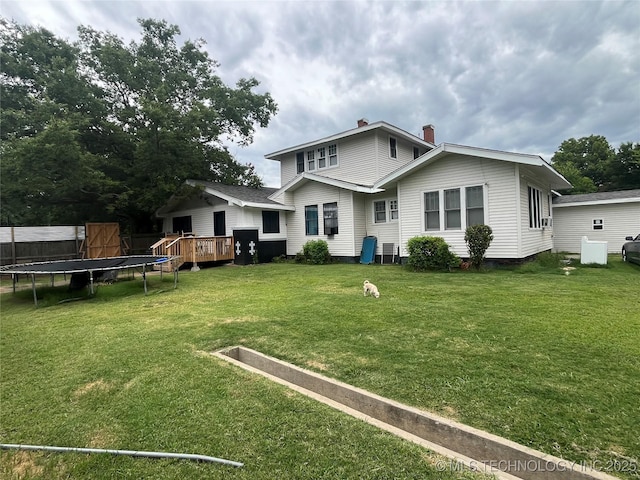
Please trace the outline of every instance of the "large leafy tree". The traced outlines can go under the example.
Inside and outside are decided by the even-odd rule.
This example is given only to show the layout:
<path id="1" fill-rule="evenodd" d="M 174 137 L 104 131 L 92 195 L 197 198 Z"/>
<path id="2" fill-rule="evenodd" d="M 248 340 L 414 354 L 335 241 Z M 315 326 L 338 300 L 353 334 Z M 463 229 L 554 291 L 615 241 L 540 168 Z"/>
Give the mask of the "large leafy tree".
<path id="1" fill-rule="evenodd" d="M 242 145 L 251 143 L 256 127 L 266 127 L 277 108 L 271 96 L 254 92 L 259 83 L 254 79 L 240 79 L 234 87 L 227 87 L 215 73 L 218 64 L 207 56 L 202 39 L 176 44 L 179 28 L 164 21 L 139 20 L 142 30 L 141 41 L 127 44 L 117 36 L 87 27 L 79 27 L 79 39 L 74 45 L 58 39 L 48 31 L 4 22 L 1 32 L 3 70 L 0 79 L 3 97 L 2 131 L 4 139 L 2 177 L 3 222 L 22 224 L 38 223 L 32 212 L 48 212 L 47 220 L 52 223 L 91 221 L 105 217 L 123 222 L 132 231 L 147 230 L 153 227 L 152 213 L 174 193 L 184 193 L 184 179 L 191 178 L 257 186 L 262 184 L 253 167 L 236 161 L 224 145 L 224 141 L 234 141 Z M 66 170 L 68 181 L 64 190 L 51 178 L 53 171 Z M 46 181 L 36 182 L 32 176 L 17 177 L 18 173 L 37 169 Z M 60 148 L 46 149 L 47 145 L 70 146 L 67 152 Z M 81 205 L 91 204 L 90 215 Z M 9 204 L 10 215 L 5 215 L 4 206 Z M 58 210 L 52 206 L 59 204 L 68 206 Z M 75 155 L 72 162 L 62 154 Z"/>
<path id="2" fill-rule="evenodd" d="M 553 165 L 574 187 L 562 193 L 575 194 L 640 188 L 640 144 L 623 143 L 617 151 L 612 147 L 604 136 L 596 135 L 577 139 L 573 138 L 563 141 L 558 150 L 552 158 Z"/>

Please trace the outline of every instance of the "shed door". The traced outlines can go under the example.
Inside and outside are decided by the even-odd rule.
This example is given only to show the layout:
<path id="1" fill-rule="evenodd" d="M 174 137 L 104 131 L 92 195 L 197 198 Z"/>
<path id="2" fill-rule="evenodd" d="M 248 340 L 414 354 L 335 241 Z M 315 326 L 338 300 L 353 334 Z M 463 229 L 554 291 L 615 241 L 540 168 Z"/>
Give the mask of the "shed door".
<path id="1" fill-rule="evenodd" d="M 226 228 L 225 215 L 225 211 L 220 211 L 218 212 L 214 212 L 214 236 L 226 236 Z"/>

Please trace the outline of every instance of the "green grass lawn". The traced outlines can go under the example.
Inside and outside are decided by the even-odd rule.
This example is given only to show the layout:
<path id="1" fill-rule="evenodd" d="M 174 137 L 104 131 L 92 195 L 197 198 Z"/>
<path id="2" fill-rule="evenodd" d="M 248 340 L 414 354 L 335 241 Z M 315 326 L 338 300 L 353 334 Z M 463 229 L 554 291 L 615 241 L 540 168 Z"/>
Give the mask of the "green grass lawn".
<path id="1" fill-rule="evenodd" d="M 640 268 L 611 257 L 608 268 L 579 268 L 566 277 L 559 269 L 513 268 L 482 272 L 414 273 L 396 266 L 266 264 L 242 267 L 226 266 L 181 273 L 176 291 L 172 275 L 149 277 L 149 295 L 144 295 L 140 278 L 99 287 L 92 299 L 57 304 L 65 288 L 40 288 L 40 307 L 34 307 L 31 289 L 1 296 L 0 353 L 0 442 L 7 443 L 198 453 L 243 462 L 242 468 L 175 460 L 154 460 L 106 455 L 0 451 L 0 478 L 94 478 L 369 479 L 478 478 L 478 474 L 441 471 L 439 458 L 424 449 L 209 355 L 211 351 L 234 345 L 242 345 L 410 405 L 428 410 L 548 453 L 599 468 L 620 465 L 608 473 L 628 478 L 639 478 L 640 425 Z M 382 291 L 379 299 L 362 296 L 362 280 L 370 279 Z"/>

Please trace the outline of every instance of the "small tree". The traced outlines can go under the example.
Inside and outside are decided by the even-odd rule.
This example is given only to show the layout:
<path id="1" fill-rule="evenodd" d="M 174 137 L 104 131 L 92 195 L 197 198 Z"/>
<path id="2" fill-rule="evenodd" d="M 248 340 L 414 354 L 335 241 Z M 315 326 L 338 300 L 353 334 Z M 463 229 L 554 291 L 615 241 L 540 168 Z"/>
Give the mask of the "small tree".
<path id="1" fill-rule="evenodd" d="M 442 237 L 420 236 L 410 238 L 407 244 L 409 255 L 407 263 L 409 267 L 416 271 L 435 270 L 449 270 L 454 267 L 457 267 L 460 263 L 460 258 L 449 250 L 449 246 Z"/>
<path id="2" fill-rule="evenodd" d="M 475 225 L 467 227 L 464 238 L 469 252 L 471 264 L 477 269 L 481 267 L 486 252 L 490 244 L 493 239 L 492 230 L 488 225 Z"/>

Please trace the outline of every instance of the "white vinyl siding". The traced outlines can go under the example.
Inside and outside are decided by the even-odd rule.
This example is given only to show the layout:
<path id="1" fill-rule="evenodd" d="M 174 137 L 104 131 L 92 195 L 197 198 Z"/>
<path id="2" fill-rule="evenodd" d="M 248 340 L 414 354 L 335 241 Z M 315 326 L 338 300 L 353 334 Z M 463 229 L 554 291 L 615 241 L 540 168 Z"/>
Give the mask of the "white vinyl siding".
<path id="1" fill-rule="evenodd" d="M 354 234 L 353 201 L 352 192 L 335 187 L 314 182 L 310 182 L 293 191 L 293 203 L 296 209 L 292 212 L 287 212 L 287 254 L 292 256 L 301 251 L 304 244 L 309 240 L 321 239 L 327 241 L 331 256 L 347 256 L 352 257 L 360 253 L 355 253 Z M 338 233 L 332 236 L 324 235 L 323 205 L 337 202 L 338 224 Z M 305 207 L 311 205 L 318 205 L 318 235 L 309 236 L 305 235 Z"/>
<path id="2" fill-rule="evenodd" d="M 602 241 L 608 241 L 608 253 L 620 253 L 626 236 L 634 236 L 640 233 L 640 200 L 635 202 L 577 206 L 553 206 L 553 215 L 554 251 L 561 252 L 580 253 L 582 236 L 587 236 L 589 240 Z M 593 219 L 602 219 L 605 227 L 601 230 L 593 230 Z"/>
<path id="3" fill-rule="evenodd" d="M 401 215 L 401 229 L 399 241 L 402 256 L 407 256 L 406 245 L 407 241 L 414 236 L 423 235 L 439 236 L 444 238 L 456 254 L 463 257 L 468 257 L 463 228 L 456 230 L 444 230 L 444 213 L 440 218 L 439 230 L 425 230 L 425 192 L 439 192 L 439 209 L 443 212 L 444 204 L 443 194 L 444 190 L 479 186 L 483 186 L 483 214 L 486 224 L 490 226 L 494 233 L 494 238 L 487 252 L 487 258 L 518 258 L 517 231 L 518 227 L 516 201 L 516 174 L 514 164 L 491 160 L 458 156 L 450 156 L 415 172 L 399 182 L 398 198 Z M 466 213 L 461 214 L 466 222 Z"/>

